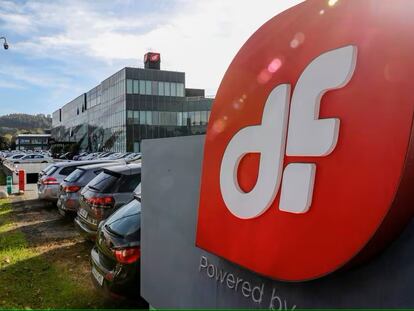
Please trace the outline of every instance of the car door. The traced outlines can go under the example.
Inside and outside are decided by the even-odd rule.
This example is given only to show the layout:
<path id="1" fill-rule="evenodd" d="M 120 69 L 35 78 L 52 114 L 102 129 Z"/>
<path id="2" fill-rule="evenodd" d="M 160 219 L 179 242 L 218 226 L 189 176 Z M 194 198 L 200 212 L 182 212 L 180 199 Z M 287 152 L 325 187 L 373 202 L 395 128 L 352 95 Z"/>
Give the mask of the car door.
<path id="1" fill-rule="evenodd" d="M 19 159 L 18 158 L 16 162 L 22 163 L 26 163 L 30 162 L 31 157 L 33 156 L 30 155 L 26 155 L 28 156 L 24 156 Z"/>
<path id="2" fill-rule="evenodd" d="M 45 161 L 45 159 L 43 155 L 35 155 L 34 158 L 33 162 L 36 163 L 41 163 Z"/>
<path id="3" fill-rule="evenodd" d="M 36 160 L 35 159 L 36 156 L 35 155 L 32 155 L 28 156 L 28 157 L 25 162 L 26 163 L 32 163 Z"/>

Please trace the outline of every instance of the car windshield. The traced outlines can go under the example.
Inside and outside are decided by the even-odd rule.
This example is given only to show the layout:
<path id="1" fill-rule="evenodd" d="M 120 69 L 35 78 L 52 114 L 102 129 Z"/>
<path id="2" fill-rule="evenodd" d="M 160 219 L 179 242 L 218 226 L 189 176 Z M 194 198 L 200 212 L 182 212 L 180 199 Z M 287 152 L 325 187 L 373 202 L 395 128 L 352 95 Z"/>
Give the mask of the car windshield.
<path id="1" fill-rule="evenodd" d="M 76 170 L 67 176 L 64 180 L 64 181 L 69 182 L 74 182 L 78 181 L 80 177 L 82 177 L 85 172 L 84 170 L 80 169 L 76 169 Z"/>
<path id="2" fill-rule="evenodd" d="M 111 190 L 116 184 L 119 179 L 120 175 L 115 173 L 109 172 L 103 172 L 100 174 L 91 181 L 88 185 L 88 187 L 99 192 L 103 193 L 107 193 L 111 192 Z"/>
<path id="3" fill-rule="evenodd" d="M 114 234 L 125 236 L 130 235 L 139 231 L 140 227 L 140 223 L 141 215 L 140 217 L 141 207 L 140 203 L 133 199 L 131 202 L 125 205 L 118 210 L 110 216 L 106 222 L 105 228 L 110 232 Z"/>

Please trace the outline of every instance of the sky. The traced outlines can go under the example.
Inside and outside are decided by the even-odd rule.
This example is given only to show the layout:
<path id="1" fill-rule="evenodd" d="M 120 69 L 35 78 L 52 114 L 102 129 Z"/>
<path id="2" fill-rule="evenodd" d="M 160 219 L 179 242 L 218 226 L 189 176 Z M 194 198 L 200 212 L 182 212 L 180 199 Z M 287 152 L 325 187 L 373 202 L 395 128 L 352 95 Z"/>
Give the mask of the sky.
<path id="1" fill-rule="evenodd" d="M 49 114 L 84 92 L 88 91 L 109 76 L 124 67 L 143 67 L 143 56 L 147 51 L 161 52 L 161 69 L 186 72 L 186 87 L 206 89 L 206 95 L 214 96 L 225 72 L 233 58 L 244 43 L 261 25 L 274 16 L 303 0 L 120 0 L 102 0 L 98 1 L 74 0 L 34 1 L 14 0 L 0 0 L 0 37 L 5 35 L 10 46 L 9 50 L 0 49 L 0 115 L 12 113 Z"/>

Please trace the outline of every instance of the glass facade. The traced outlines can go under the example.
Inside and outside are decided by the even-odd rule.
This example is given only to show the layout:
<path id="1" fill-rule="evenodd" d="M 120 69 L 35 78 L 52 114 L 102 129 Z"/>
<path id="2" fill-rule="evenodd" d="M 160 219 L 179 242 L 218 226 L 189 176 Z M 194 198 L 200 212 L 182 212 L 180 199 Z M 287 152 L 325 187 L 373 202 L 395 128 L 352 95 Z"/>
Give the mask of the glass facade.
<path id="1" fill-rule="evenodd" d="M 52 129 L 52 137 L 58 142 L 74 142 L 79 143 L 81 149 L 91 151 L 101 150 L 102 151 L 115 151 L 120 152 L 126 150 L 126 145 L 125 94 L 125 70 L 121 70 L 88 92 L 83 94 L 67 104 L 53 114 Z"/>
<path id="2" fill-rule="evenodd" d="M 210 112 L 212 100 L 202 97 L 186 97 L 185 80 L 185 74 L 180 72 L 135 68 L 124 68 L 88 92 L 78 97 L 53 113 L 52 136 L 56 142 L 74 142 L 79 143 L 81 149 L 89 151 L 114 151 L 119 152 L 132 151 L 139 152 L 141 148 L 141 141 L 145 139 L 201 134 L 205 134 Z"/>

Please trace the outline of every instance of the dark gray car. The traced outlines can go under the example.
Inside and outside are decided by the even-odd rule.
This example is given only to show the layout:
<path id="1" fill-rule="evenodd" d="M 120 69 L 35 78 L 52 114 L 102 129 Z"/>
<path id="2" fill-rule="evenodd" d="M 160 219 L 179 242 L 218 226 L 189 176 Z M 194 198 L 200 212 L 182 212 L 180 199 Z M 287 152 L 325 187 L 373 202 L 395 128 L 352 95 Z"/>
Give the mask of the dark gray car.
<path id="1" fill-rule="evenodd" d="M 102 172 L 104 168 L 122 164 L 118 162 L 108 162 L 89 165 L 79 167 L 64 179 L 59 188 L 58 193 L 58 199 L 57 204 L 60 214 L 65 215 L 69 212 L 77 212 L 79 206 L 79 202 L 80 194 L 82 190 L 88 183 Z"/>
<path id="2" fill-rule="evenodd" d="M 95 239 L 98 226 L 101 221 L 107 218 L 116 210 L 125 204 L 131 201 L 134 197 L 134 192 L 138 187 L 141 181 L 141 163 L 137 164 L 131 164 L 107 168 L 95 178 L 82 190 L 80 198 L 80 205 L 75 222 L 80 232 L 90 239 Z"/>

